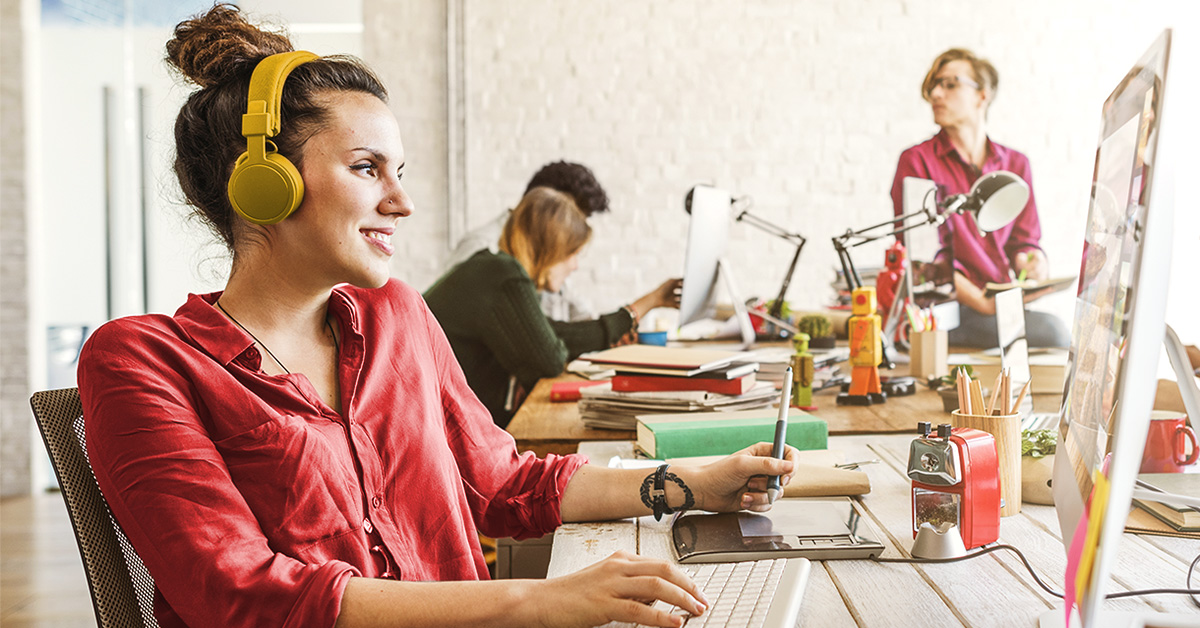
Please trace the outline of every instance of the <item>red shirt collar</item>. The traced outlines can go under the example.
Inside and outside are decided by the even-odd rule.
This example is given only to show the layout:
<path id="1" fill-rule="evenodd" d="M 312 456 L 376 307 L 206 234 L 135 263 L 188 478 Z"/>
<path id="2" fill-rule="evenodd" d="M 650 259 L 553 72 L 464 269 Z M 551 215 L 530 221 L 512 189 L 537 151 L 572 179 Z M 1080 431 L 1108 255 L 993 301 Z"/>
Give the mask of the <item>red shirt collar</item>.
<path id="1" fill-rule="evenodd" d="M 249 335 L 233 323 L 214 306 L 223 291 L 204 294 L 189 294 L 187 301 L 175 312 L 174 319 L 195 345 L 210 355 L 221 364 L 227 365 L 253 345 L 254 341 Z M 359 313 L 356 305 L 342 286 L 338 286 L 330 293 L 329 308 L 335 320 L 339 322 L 343 338 L 361 338 Z"/>

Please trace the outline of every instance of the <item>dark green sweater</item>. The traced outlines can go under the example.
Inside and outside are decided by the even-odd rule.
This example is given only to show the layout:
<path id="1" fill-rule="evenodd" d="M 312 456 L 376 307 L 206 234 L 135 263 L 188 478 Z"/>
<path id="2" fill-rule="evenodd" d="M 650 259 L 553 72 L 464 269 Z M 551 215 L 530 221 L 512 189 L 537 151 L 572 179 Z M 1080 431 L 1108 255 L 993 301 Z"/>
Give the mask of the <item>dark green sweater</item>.
<path id="1" fill-rule="evenodd" d="M 520 264 L 512 256 L 483 249 L 452 269 L 424 293 L 426 301 L 445 332 L 471 388 L 488 409 L 497 424 L 505 428 L 515 412 L 504 410 L 511 375 L 527 390 L 531 390 L 539 378 L 561 375 L 567 362 L 582 353 L 610 347 L 631 329 L 632 319 L 628 311 L 623 308 L 594 320 L 571 322 L 550 321 L 541 310 L 535 284 Z"/>

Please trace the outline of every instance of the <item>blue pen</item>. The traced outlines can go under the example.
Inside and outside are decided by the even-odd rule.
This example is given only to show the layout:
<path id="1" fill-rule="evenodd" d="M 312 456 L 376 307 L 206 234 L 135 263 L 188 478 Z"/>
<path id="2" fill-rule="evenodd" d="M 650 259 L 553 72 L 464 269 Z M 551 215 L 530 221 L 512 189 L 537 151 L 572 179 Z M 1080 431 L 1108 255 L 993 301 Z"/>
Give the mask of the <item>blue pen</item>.
<path id="1" fill-rule="evenodd" d="M 789 366 L 786 371 L 784 380 L 775 432 L 772 456 L 781 460 L 785 458 L 785 444 L 793 378 L 793 369 Z M 782 493 L 781 476 L 773 475 L 768 478 L 767 493 L 769 502 L 773 503 Z"/>

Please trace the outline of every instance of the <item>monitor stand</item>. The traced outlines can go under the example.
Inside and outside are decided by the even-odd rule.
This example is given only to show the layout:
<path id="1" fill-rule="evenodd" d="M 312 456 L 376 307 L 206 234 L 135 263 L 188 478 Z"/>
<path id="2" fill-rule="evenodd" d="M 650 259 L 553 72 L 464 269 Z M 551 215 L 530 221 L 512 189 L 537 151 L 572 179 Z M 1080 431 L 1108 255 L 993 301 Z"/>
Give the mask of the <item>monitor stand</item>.
<path id="1" fill-rule="evenodd" d="M 730 265 L 725 258 L 719 258 L 718 263 L 718 276 L 733 304 L 735 318 L 739 328 L 742 340 L 742 350 L 748 350 L 752 348 L 756 339 L 756 335 L 744 301 L 738 288 Z"/>
<path id="2" fill-rule="evenodd" d="M 1141 612 L 1114 612 L 1104 611 L 1089 624 L 1098 628 L 1190 628 L 1197 626 L 1196 614 Z M 1177 379 L 1177 383 L 1190 422 L 1194 422 L 1191 418 L 1200 416 L 1200 392 L 1197 388 L 1194 373 L 1188 361 L 1184 346 L 1172 328 L 1167 324 L 1164 340 L 1166 350 Z M 1039 628 L 1076 628 L 1082 625 L 1077 611 L 1072 609 L 1070 625 L 1066 626 L 1063 608 L 1058 608 L 1039 615 Z M 1156 500 L 1164 500 L 1164 493 L 1148 491 L 1135 486 L 1132 497 Z M 1170 495 L 1171 501 L 1200 508 L 1200 499 L 1189 496 Z"/>

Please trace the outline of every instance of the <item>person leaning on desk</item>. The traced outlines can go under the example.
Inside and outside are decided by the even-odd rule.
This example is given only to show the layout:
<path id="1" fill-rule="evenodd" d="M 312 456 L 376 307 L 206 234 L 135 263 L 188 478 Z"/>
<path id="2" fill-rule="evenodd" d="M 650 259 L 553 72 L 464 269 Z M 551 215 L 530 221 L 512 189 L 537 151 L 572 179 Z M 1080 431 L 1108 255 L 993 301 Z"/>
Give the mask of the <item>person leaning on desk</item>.
<path id="1" fill-rule="evenodd" d="M 438 280 L 425 293 L 425 299 L 446 334 L 471 387 L 500 427 L 507 427 L 520 403 L 517 386 L 530 391 L 538 379 L 560 375 L 568 361 L 585 352 L 607 348 L 623 341 L 636 328 L 639 318 L 655 307 L 677 307 L 680 279 L 670 279 L 625 307 L 591 320 L 564 322 L 549 320 L 539 307 L 538 291 L 558 292 L 566 278 L 578 267 L 577 258 L 592 233 L 585 217 L 570 195 L 545 187 L 536 187 L 527 193 L 509 215 L 498 244 L 498 252 L 483 248 Z"/>
<path id="2" fill-rule="evenodd" d="M 588 218 L 609 211 L 609 202 L 606 192 L 589 168 L 581 164 L 559 160 L 546 164 L 531 177 L 525 189 L 526 193 L 536 187 L 546 187 L 568 194 Z M 566 322 L 592 319 L 597 316 L 581 295 L 565 282 L 555 291 L 539 289 L 541 307 L 546 316 L 553 320 Z M 506 210 L 495 218 L 468 232 L 459 242 L 451 253 L 445 268 L 447 272 L 485 248 L 498 252 L 497 245 L 511 210 Z"/>
<path id="3" fill-rule="evenodd" d="M 1026 155 L 992 141 L 986 133 L 987 111 L 996 94 L 999 75 L 991 63 L 964 49 L 949 49 L 935 59 L 922 84 L 922 97 L 931 104 L 934 121 L 941 129 L 933 138 L 902 151 L 891 188 L 895 215 L 903 215 L 903 187 L 906 176 L 935 181 L 943 195 L 966 194 L 979 177 L 998 170 L 1007 170 L 1021 177 L 1031 188 L 1027 205 L 1012 223 L 981 236 L 972 217 L 966 214 L 952 215 L 939 229 L 940 248 L 933 267 L 949 267 L 960 306 L 960 326 L 948 333 L 951 346 L 992 347 L 998 345 L 994 299 L 985 295 L 984 287 L 988 282 L 1005 283 L 1021 274 L 1030 279 L 1047 279 L 1048 263 L 1040 244 L 1041 228 L 1033 192 L 1031 169 Z M 1064 347 L 1070 344 L 1070 334 L 1065 324 L 1050 313 L 1026 311 L 1027 341 L 1034 347 Z M 1046 293 L 1032 292 L 1025 295 L 1026 304 Z"/>

